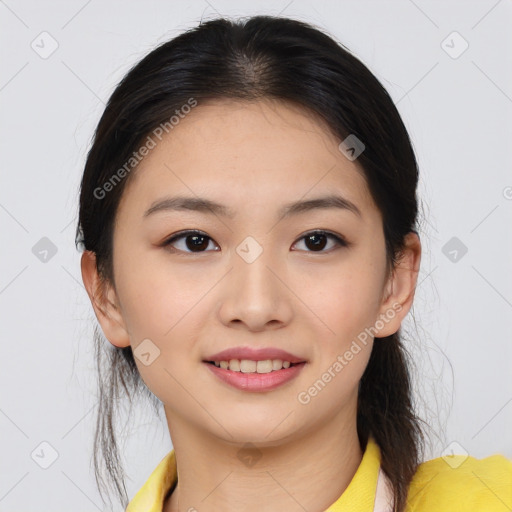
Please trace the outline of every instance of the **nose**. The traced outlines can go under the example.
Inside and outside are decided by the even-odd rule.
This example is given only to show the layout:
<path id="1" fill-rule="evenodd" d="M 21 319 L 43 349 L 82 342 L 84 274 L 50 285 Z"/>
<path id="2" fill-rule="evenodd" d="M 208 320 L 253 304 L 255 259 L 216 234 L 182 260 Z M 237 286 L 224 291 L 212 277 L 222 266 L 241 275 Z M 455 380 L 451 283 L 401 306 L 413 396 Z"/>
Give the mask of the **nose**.
<path id="1" fill-rule="evenodd" d="M 279 263 L 275 255 L 269 250 L 265 250 L 263 246 L 249 236 L 245 241 L 240 244 L 233 255 L 231 269 L 223 281 L 221 291 L 221 300 L 218 313 L 220 321 L 228 326 L 238 325 L 252 331 L 262 331 L 270 328 L 275 329 L 280 328 L 289 323 L 293 315 L 293 295 L 287 282 L 287 274 L 285 265 Z"/>

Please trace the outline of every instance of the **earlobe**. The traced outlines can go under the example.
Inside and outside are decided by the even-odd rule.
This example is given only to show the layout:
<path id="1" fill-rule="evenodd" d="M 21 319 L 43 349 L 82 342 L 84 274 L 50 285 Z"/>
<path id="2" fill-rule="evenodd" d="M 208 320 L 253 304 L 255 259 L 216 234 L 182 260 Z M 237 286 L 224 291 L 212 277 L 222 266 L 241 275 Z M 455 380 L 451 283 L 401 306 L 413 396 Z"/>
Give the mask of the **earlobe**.
<path id="1" fill-rule="evenodd" d="M 386 288 L 383 301 L 379 312 L 378 325 L 384 324 L 375 337 L 384 337 L 389 336 L 398 331 L 403 320 L 412 306 L 419 272 L 421 257 L 421 244 L 417 232 L 410 232 L 406 236 L 404 249 L 399 260 L 386 284 Z"/>
<path id="2" fill-rule="evenodd" d="M 123 348 L 130 345 L 129 337 L 121 311 L 119 307 L 115 291 L 111 285 L 104 282 L 99 275 L 96 263 L 96 256 L 94 252 L 85 250 L 82 255 L 81 260 L 81 267 L 82 279 L 92 305 L 96 316 L 105 336 L 111 344 L 119 348 Z"/>

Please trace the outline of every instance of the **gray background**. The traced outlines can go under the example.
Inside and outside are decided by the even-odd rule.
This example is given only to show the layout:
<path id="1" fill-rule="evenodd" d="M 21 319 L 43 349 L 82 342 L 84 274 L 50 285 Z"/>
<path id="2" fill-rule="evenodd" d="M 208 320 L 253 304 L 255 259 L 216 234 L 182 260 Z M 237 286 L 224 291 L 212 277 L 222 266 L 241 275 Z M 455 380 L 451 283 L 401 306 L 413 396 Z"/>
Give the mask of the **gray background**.
<path id="1" fill-rule="evenodd" d="M 91 344 L 94 315 L 81 281 L 79 255 L 74 246 L 79 181 L 92 134 L 111 91 L 131 66 L 160 42 L 216 15 L 282 14 L 312 22 L 343 42 L 376 74 L 393 97 L 411 135 L 421 169 L 420 194 L 425 218 L 420 233 L 424 249 L 414 311 L 418 332 L 409 314 L 403 329 L 409 332 L 420 378 L 417 385 L 421 409 L 438 433 L 428 458 L 462 450 L 478 458 L 498 452 L 512 458 L 512 324 L 512 194 L 511 151 L 512 131 L 511 0 L 445 2 L 431 1 L 234 1 L 55 1 L 48 2 L 0 0 L 0 43 L 1 156 L 0 220 L 4 250 L 0 252 L 1 369 L 0 436 L 1 458 L 0 511 L 103 511 L 90 466 L 97 399 Z M 166 425 L 142 405 L 123 428 L 121 446 L 128 475 L 127 489 L 131 498 L 171 446 Z"/>

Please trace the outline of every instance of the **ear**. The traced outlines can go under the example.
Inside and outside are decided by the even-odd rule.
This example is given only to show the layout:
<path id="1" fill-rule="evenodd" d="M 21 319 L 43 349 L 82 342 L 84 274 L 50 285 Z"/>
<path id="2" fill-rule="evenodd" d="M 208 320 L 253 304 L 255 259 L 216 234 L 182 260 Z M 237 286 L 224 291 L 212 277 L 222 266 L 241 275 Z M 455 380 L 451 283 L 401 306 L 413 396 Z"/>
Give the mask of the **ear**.
<path id="1" fill-rule="evenodd" d="M 379 328 L 374 337 L 384 337 L 389 336 L 398 331 L 403 320 L 412 306 L 418 277 L 421 257 L 421 243 L 417 232 L 409 232 L 405 238 L 405 246 L 401 253 L 396 266 L 386 283 L 378 319 L 376 319 L 376 328 L 384 324 L 383 328 Z"/>
<path id="2" fill-rule="evenodd" d="M 112 285 L 102 280 L 98 273 L 96 262 L 96 256 L 94 252 L 87 250 L 83 252 L 81 259 L 81 267 L 82 279 L 96 315 L 105 336 L 109 340 L 111 344 L 117 347 L 122 348 L 130 345 L 129 337 L 118 303 L 116 293 Z"/>

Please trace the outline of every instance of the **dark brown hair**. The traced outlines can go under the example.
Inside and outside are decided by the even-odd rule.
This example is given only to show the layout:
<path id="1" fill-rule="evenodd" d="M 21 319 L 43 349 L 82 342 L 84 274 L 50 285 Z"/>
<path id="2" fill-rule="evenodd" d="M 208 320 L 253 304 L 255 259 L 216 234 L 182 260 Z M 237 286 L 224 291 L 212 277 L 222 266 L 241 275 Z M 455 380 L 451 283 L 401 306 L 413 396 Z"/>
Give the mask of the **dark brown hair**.
<path id="1" fill-rule="evenodd" d="M 199 105 L 208 100 L 231 98 L 250 101 L 271 98 L 293 103 L 322 118 L 341 141 L 352 134 L 364 143 L 365 149 L 358 159 L 372 196 L 382 215 L 388 267 L 390 273 L 399 259 L 406 234 L 417 229 L 418 204 L 417 199 L 418 167 L 408 134 L 395 105 L 383 86 L 364 64 L 333 38 L 309 24 L 283 17 L 256 16 L 234 21 L 222 18 L 207 21 L 158 46 L 129 71 L 112 94 L 97 127 L 87 158 L 81 184 L 76 243 L 96 254 L 98 272 L 104 281 L 113 283 L 112 250 L 114 218 L 123 190 L 134 172 L 118 172 L 156 128 L 165 123 L 193 98 Z M 383 469 L 392 483 L 395 498 L 394 509 L 400 512 L 405 508 L 408 487 L 420 461 L 423 444 L 423 432 L 413 406 L 409 359 L 399 332 L 376 341 L 359 387 L 357 426 L 361 447 L 365 447 L 370 434 L 381 448 Z M 160 402 L 141 381 L 130 347 L 116 348 L 106 341 L 96 326 L 95 335 L 100 400 L 94 446 L 94 461 L 99 492 L 102 465 L 124 506 L 128 503 L 115 435 L 114 422 L 118 399 L 143 393 L 158 410 Z M 116 173 L 123 178 L 113 183 Z M 107 181 L 112 184 L 105 193 Z"/>

